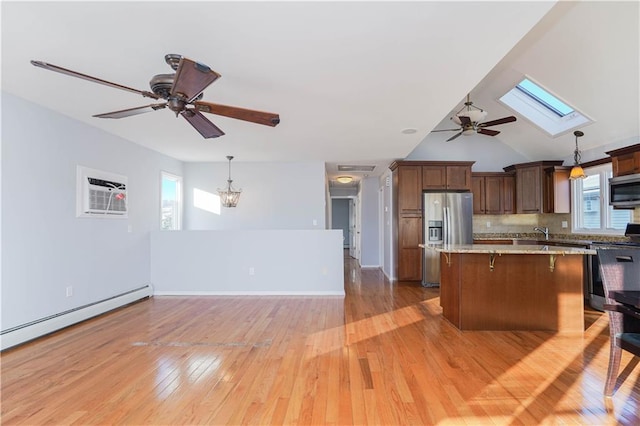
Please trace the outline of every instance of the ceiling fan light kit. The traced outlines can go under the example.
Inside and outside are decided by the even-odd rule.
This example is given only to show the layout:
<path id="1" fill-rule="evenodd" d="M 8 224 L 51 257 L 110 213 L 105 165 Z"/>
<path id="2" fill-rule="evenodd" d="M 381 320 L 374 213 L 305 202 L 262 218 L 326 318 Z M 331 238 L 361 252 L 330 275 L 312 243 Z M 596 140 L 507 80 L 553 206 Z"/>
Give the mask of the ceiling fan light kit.
<path id="1" fill-rule="evenodd" d="M 158 103 L 116 111 L 93 115 L 97 118 L 107 118 L 118 119 L 161 109 L 168 108 L 175 113 L 176 117 L 180 115 L 190 124 L 205 138 L 214 138 L 224 135 L 224 132 L 203 115 L 202 112 L 246 121 L 273 127 L 280 123 L 279 114 L 205 102 L 201 101 L 204 89 L 222 76 L 206 65 L 189 59 L 177 54 L 167 54 L 164 61 L 176 72 L 172 74 L 159 74 L 152 77 L 150 81 L 151 92 L 136 89 L 84 74 L 41 61 L 31 60 L 32 65 L 48 70 L 134 93 L 157 100 L 164 99 L 165 103 Z"/>
<path id="2" fill-rule="evenodd" d="M 431 132 L 455 131 L 459 133 L 446 140 L 451 141 L 457 138 L 461 135 L 469 136 L 475 134 L 481 134 L 489 136 L 495 136 L 501 132 L 486 128 L 489 127 L 516 121 L 516 116 L 510 116 L 486 122 L 484 120 L 487 115 L 486 111 L 473 105 L 468 94 L 467 99 L 462 108 L 450 118 L 454 122 L 460 126 L 460 128 L 452 129 L 434 130 Z"/>

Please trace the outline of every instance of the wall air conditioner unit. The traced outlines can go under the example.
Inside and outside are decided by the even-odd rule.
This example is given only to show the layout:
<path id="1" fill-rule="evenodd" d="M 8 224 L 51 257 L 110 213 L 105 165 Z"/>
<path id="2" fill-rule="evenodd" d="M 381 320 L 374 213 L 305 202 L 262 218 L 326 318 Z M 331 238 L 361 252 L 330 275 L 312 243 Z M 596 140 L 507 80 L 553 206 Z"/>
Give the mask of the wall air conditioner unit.
<path id="1" fill-rule="evenodd" d="M 127 178 L 128 177 L 81 166 L 77 166 L 77 186 L 76 209 L 77 217 L 127 218 L 127 207 L 128 196 L 127 191 Z"/>

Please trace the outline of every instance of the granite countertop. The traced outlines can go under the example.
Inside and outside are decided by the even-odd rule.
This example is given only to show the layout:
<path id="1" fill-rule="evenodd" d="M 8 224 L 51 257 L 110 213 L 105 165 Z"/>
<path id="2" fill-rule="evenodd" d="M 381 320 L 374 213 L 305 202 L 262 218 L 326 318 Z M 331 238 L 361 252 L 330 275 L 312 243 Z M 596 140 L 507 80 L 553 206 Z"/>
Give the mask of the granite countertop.
<path id="1" fill-rule="evenodd" d="M 628 242 L 630 238 L 620 235 L 613 236 L 609 235 L 594 235 L 572 234 L 550 234 L 549 240 L 545 240 L 541 233 L 474 233 L 472 237 L 476 240 L 515 241 L 536 241 L 539 243 L 549 242 L 550 243 L 561 244 L 563 243 L 568 244 L 589 245 L 594 242 Z"/>
<path id="2" fill-rule="evenodd" d="M 420 248 L 426 248 L 434 250 L 438 252 L 450 253 L 509 254 L 542 254 L 565 255 L 597 255 L 595 250 L 574 247 L 552 246 L 530 245 L 516 245 L 482 244 L 460 245 L 428 245 L 420 244 Z"/>

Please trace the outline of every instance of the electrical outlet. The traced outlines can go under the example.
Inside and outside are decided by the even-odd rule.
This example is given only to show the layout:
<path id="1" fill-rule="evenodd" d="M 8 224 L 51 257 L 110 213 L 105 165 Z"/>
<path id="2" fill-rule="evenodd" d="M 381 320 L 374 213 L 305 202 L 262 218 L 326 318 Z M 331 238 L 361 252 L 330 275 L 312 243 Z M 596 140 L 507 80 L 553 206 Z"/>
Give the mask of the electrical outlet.
<path id="1" fill-rule="evenodd" d="M 317 226 L 318 223 L 316 219 L 313 219 L 312 224 L 313 222 L 313 226 Z"/>
<path id="2" fill-rule="evenodd" d="M 568 221 L 562 221 L 561 224 L 562 228 L 568 228 Z"/>
<path id="3" fill-rule="evenodd" d="M 72 297 L 73 295 L 73 290 L 72 286 L 67 286 L 66 289 L 66 297 Z"/>
<path id="4" fill-rule="evenodd" d="M 255 275 L 255 271 L 254 267 L 249 267 L 249 275 L 251 276 Z"/>
<path id="5" fill-rule="evenodd" d="M 489 221 L 486 222 L 486 227 L 489 228 L 491 227 L 491 222 Z"/>

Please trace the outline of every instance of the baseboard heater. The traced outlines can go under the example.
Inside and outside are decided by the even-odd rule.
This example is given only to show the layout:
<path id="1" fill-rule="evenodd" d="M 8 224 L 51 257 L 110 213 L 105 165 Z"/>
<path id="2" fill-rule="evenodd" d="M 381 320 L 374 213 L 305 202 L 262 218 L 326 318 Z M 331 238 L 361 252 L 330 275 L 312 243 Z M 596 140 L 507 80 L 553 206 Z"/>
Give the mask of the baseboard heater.
<path id="1" fill-rule="evenodd" d="M 0 333 L 0 350 L 4 350 L 29 341 L 102 314 L 153 295 L 153 289 L 151 285 L 148 285 L 99 301 L 82 306 L 28 323 L 5 330 Z"/>

